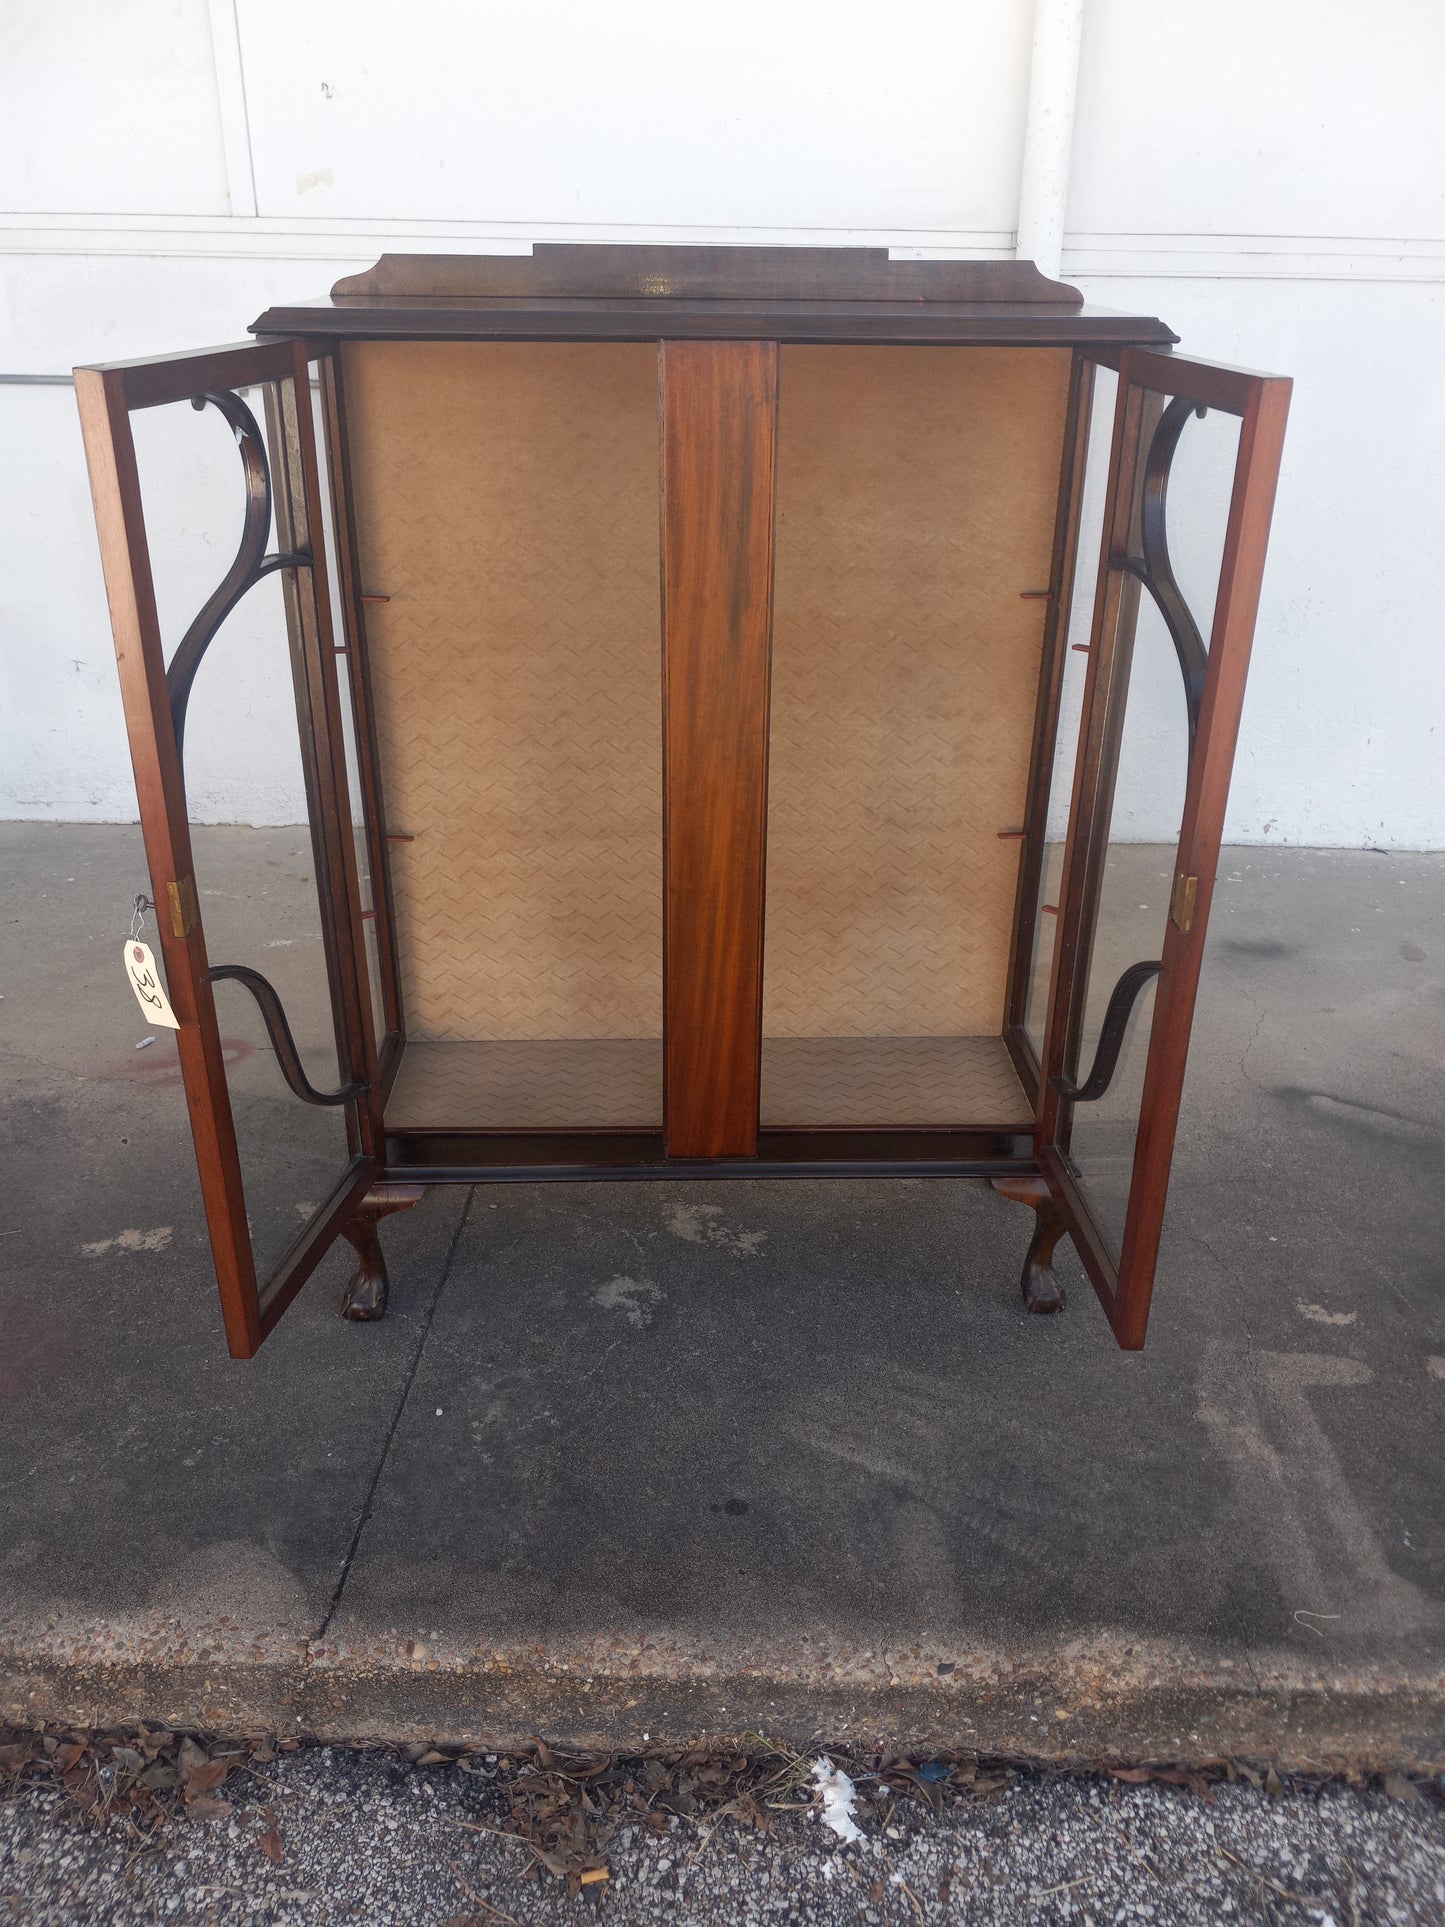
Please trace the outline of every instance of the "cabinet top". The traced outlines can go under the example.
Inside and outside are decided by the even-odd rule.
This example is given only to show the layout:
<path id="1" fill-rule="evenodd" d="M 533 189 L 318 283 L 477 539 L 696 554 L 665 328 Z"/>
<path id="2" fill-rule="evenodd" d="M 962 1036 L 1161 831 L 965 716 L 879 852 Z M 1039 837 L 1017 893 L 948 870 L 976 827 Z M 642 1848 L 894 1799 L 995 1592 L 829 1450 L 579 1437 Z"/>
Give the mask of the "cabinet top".
<path id="1" fill-rule="evenodd" d="M 1088 307 L 1078 290 L 1045 277 L 1028 261 L 892 259 L 885 249 L 568 244 L 540 244 L 528 255 L 383 255 L 373 268 L 336 282 L 329 298 L 273 307 L 252 323 L 252 332 L 364 337 L 638 340 L 697 337 L 870 342 L 1039 344 L 1174 342 L 1177 338 L 1161 320 Z"/>

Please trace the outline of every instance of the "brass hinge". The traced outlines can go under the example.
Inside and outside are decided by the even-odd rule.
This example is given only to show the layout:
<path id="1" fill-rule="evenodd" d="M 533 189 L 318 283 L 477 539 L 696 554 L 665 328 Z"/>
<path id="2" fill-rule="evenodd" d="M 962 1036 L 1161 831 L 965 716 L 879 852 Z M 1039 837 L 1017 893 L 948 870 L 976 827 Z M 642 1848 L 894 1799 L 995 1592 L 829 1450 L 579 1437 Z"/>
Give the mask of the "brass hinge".
<path id="1" fill-rule="evenodd" d="M 1181 874 L 1176 875 L 1171 904 L 1171 921 L 1182 934 L 1188 934 L 1192 928 L 1198 887 L 1198 877 Z"/>
<path id="2" fill-rule="evenodd" d="M 188 875 L 178 881 L 167 882 L 166 888 L 173 935 L 178 938 L 186 938 L 198 924 L 199 918 L 193 878 Z"/>

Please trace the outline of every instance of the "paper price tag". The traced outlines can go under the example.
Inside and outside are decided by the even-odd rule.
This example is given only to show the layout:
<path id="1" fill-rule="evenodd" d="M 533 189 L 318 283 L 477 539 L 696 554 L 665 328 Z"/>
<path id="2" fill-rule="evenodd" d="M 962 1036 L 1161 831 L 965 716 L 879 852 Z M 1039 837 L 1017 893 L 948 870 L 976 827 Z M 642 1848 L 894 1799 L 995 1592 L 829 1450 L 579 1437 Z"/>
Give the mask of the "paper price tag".
<path id="1" fill-rule="evenodd" d="M 180 1025 L 168 1002 L 151 949 L 143 942 L 127 939 L 124 948 L 124 960 L 128 978 L 147 1020 L 153 1024 L 178 1030 Z"/>

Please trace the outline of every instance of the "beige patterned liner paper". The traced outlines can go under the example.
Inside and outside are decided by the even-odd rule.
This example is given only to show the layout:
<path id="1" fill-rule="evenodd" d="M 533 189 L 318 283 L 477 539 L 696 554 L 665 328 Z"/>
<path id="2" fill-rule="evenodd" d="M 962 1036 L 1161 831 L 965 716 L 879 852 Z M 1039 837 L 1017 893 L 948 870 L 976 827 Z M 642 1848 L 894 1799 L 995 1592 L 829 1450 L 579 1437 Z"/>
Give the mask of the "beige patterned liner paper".
<path id="1" fill-rule="evenodd" d="M 770 751 L 764 1025 L 767 1035 L 996 1035 L 1001 1029 L 1020 845 L 998 833 L 1022 825 L 1046 603 L 1020 594 L 1048 586 L 1069 366 L 1065 350 L 786 347 L 782 357 Z"/>
<path id="2" fill-rule="evenodd" d="M 656 349 L 645 345 L 431 343 L 358 343 L 344 349 L 354 492 L 365 589 L 391 597 L 367 608 L 367 625 L 389 829 L 413 833 L 415 842 L 391 845 L 408 1035 L 418 1040 L 644 1036 L 661 1033 L 661 726 Z"/>
<path id="3" fill-rule="evenodd" d="M 409 1043 L 387 1106 L 387 1127 L 393 1130 L 659 1130 L 662 1123 L 662 1045 L 660 1039 Z M 1033 1117 L 1006 1048 L 999 1037 L 925 1038 L 845 1038 L 768 1038 L 763 1049 L 761 1124 L 772 1129 L 977 1127 L 1028 1129 Z"/>

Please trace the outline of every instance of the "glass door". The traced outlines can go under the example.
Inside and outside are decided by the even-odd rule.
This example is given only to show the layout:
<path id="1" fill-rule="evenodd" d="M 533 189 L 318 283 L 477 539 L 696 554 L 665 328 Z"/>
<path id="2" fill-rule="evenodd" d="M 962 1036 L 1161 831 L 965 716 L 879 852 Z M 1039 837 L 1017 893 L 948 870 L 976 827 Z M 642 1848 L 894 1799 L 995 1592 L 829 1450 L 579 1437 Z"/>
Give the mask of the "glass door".
<path id="1" fill-rule="evenodd" d="M 369 734 L 361 713 L 346 713 L 337 670 L 348 649 L 336 643 L 307 343 L 276 339 L 75 373 L 156 918 L 228 1343 L 234 1357 L 252 1356 L 340 1232 L 351 1230 L 383 1163 L 376 1033 L 347 761 Z M 234 835 L 210 826 L 226 821 L 224 766 L 241 741 L 258 762 L 275 755 L 275 840 L 270 877 L 237 885 Z M 204 512 L 216 474 L 233 476 L 239 456 L 241 532 L 234 558 L 217 584 Z M 158 462 L 182 527 L 148 530 L 142 486 Z M 299 1099 L 315 1126 L 296 1135 L 278 1130 L 279 1106 Z M 266 908 L 285 896 L 291 935 L 269 935 Z M 212 962 L 202 910 L 238 961 Z M 271 718 L 261 712 L 288 679 L 295 702 Z M 248 796 L 263 793 L 255 770 Z"/>
<path id="2" fill-rule="evenodd" d="M 1078 649 L 1086 664 L 1068 827 L 1052 918 L 1054 931 L 1037 1125 L 1039 1162 L 1121 1346 L 1135 1350 L 1144 1342 L 1208 913 L 1220 846 L 1291 383 L 1147 349 L 1120 352 L 1099 572 L 1088 641 Z"/>

